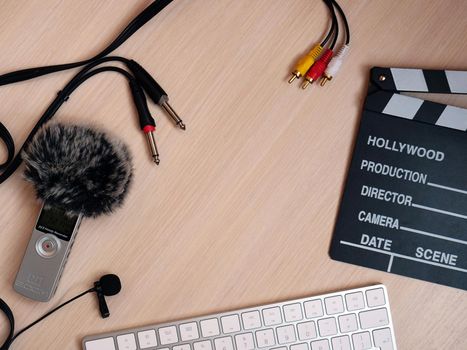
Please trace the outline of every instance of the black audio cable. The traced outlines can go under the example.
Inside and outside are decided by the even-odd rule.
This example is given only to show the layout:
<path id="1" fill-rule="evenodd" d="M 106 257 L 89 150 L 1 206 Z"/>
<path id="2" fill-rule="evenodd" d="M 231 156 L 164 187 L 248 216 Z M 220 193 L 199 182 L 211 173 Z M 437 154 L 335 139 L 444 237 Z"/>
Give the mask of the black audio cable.
<path id="1" fill-rule="evenodd" d="M 39 119 L 39 120 L 30 133 L 17 155 L 9 161 L 8 165 L 0 176 L 0 183 L 4 182 L 7 178 L 13 174 L 22 162 L 21 153 L 29 143 L 39 129 L 53 117 L 64 102 L 68 101 L 70 96 L 80 85 L 93 76 L 102 72 L 111 71 L 119 73 L 126 77 L 129 82 L 133 98 L 138 114 L 140 126 L 147 137 L 153 159 L 157 165 L 159 162 L 159 156 L 153 133 L 155 132 L 155 122 L 149 111 L 146 98 L 137 78 L 133 75 L 122 68 L 111 66 L 107 66 L 96 68 L 95 67 L 103 63 L 114 61 L 118 61 L 126 63 L 127 59 L 116 56 L 108 56 L 99 59 L 86 66 L 71 79 L 57 95 Z M 153 86 L 152 93 L 152 98 L 164 98 L 163 90 Z"/>
<path id="2" fill-rule="evenodd" d="M 329 50 L 334 50 L 339 34 L 339 25 L 338 21 L 333 4 L 333 0 L 325 0 L 325 2 L 329 8 L 330 13 L 332 18 L 332 22 L 334 26 L 334 29 L 333 38 L 329 46 Z"/>
<path id="3" fill-rule="evenodd" d="M 321 82 L 321 86 L 323 86 L 335 76 L 336 76 L 342 66 L 344 61 L 348 54 L 350 49 L 350 30 L 346 15 L 341 7 L 336 0 L 328 0 L 337 10 L 341 18 L 344 25 L 345 39 L 343 43 L 326 68 L 322 75 Z"/>
<path id="4" fill-rule="evenodd" d="M 86 67 L 72 79 L 49 106 L 32 130 L 21 148 L 21 150 L 27 145 L 41 126 L 51 119 L 62 103 L 66 101 L 67 97 L 79 84 L 73 85 L 78 81 L 91 69 L 102 62 L 117 61 L 124 63 L 133 74 L 132 81 L 130 85 L 134 102 L 141 104 L 137 108 L 139 115 L 142 110 L 141 105 L 148 103 L 140 95 L 145 93 L 169 115 L 177 126 L 185 130 L 185 124 L 170 105 L 167 93 L 163 89 L 147 71 L 135 61 L 116 56 L 106 56 L 121 45 L 140 28 L 173 1 L 171 0 L 156 0 L 133 19 L 121 33 L 102 51 L 94 57 L 78 62 L 25 69 L 0 75 L 0 86 L 27 80 L 56 72 L 84 66 Z M 21 151 L 15 157 L 15 146 L 13 138 L 6 127 L 0 121 L 0 139 L 5 143 L 8 154 L 7 159 L 0 167 L 4 171 L 0 175 L 0 184 L 6 180 L 18 167 L 21 163 Z M 148 138 L 153 159 L 158 165 L 159 157 L 153 134 L 153 130 L 143 129 Z M 134 87 L 138 85 L 138 90 Z"/>
<path id="5" fill-rule="evenodd" d="M 108 55 L 120 46 L 140 28 L 172 2 L 174 0 L 156 0 L 132 20 L 127 26 L 107 47 L 94 57 L 84 60 L 71 63 L 38 67 L 20 70 L 5 74 L 0 75 L 0 86 L 27 80 L 48 74 L 61 71 L 79 67 L 90 63 L 98 59 Z"/>
<path id="6" fill-rule="evenodd" d="M 345 32 L 345 44 L 348 45 L 350 44 L 350 30 L 347 18 L 343 10 L 336 0 L 330 0 L 334 7 L 336 8 L 340 15 L 344 24 Z"/>
<path id="7" fill-rule="evenodd" d="M 329 30 L 326 36 L 320 45 L 324 48 L 325 46 L 331 38 L 335 30 L 337 23 L 337 22 L 334 17 L 333 12 L 334 12 L 332 6 L 329 6 L 328 2 L 327 0 L 323 0 L 323 1 L 328 7 L 331 19 L 331 25 Z"/>

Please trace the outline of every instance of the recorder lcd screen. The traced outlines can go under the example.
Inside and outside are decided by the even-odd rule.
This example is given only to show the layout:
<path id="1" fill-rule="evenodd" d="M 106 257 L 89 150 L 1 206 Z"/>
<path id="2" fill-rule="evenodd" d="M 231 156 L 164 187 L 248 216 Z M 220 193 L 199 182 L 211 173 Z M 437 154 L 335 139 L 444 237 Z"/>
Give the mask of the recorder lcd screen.
<path id="1" fill-rule="evenodd" d="M 57 235 L 61 239 L 69 241 L 73 232 L 79 216 L 72 216 L 65 214 L 65 211 L 59 208 L 51 207 L 44 207 L 42 210 L 36 226 L 36 229 L 45 233 L 51 233 Z"/>

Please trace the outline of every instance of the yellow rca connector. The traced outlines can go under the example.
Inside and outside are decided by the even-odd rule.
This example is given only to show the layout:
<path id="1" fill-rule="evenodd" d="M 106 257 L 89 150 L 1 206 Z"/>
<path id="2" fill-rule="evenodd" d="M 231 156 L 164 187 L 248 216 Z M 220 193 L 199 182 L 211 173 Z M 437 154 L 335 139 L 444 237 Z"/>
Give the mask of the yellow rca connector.
<path id="1" fill-rule="evenodd" d="M 308 54 L 299 59 L 293 72 L 291 77 L 288 81 L 290 85 L 295 79 L 299 79 L 302 76 L 306 74 L 306 73 L 315 62 L 318 58 L 323 50 L 322 44 L 318 44 L 312 48 Z"/>

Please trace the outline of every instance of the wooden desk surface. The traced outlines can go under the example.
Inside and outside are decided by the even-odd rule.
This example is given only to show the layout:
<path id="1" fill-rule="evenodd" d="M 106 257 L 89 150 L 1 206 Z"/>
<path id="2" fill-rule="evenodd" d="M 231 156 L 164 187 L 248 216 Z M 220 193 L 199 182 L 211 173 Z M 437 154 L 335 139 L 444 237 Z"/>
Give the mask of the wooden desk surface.
<path id="1" fill-rule="evenodd" d="M 342 0 L 352 28 L 352 52 L 341 74 L 325 88 L 314 87 L 305 92 L 285 81 L 296 58 L 324 33 L 328 17 L 322 1 L 298 0 L 176 0 L 116 52 L 136 59 L 155 75 L 170 94 L 171 102 L 187 124 L 187 132 L 177 131 L 157 107 L 152 108 L 160 124 L 157 135 L 162 162 L 158 168 L 149 161 L 145 140 L 138 129 L 126 81 L 113 74 L 100 75 L 80 88 L 58 113 L 57 120 L 95 123 L 113 131 L 127 141 L 134 155 L 135 181 L 124 207 L 112 216 L 84 221 L 55 299 L 45 304 L 30 301 L 13 292 L 12 285 L 40 207 L 29 184 L 24 182 L 19 171 L 0 187 L 0 296 L 13 307 L 18 329 L 36 319 L 47 310 L 87 288 L 103 273 L 116 272 L 123 281 L 122 293 L 108 300 L 112 315 L 104 321 L 98 315 L 95 297 L 90 295 L 73 304 L 19 338 L 11 349 L 80 349 L 80 340 L 86 335 L 354 287 L 379 282 L 385 283 L 389 290 L 399 349 L 467 349 L 467 295 L 464 291 L 333 261 L 327 255 L 370 69 L 372 65 L 467 69 L 467 42 L 465 38 L 467 3 L 462 0 L 414 1 Z M 85 59 L 102 48 L 151 1 L 94 0 L 4 0 L 0 2 L 1 73 L 28 67 Z M 0 118 L 20 145 L 48 103 L 74 72 L 64 72 L 0 89 Z M 1 335 L 6 333 L 2 318 Z"/>

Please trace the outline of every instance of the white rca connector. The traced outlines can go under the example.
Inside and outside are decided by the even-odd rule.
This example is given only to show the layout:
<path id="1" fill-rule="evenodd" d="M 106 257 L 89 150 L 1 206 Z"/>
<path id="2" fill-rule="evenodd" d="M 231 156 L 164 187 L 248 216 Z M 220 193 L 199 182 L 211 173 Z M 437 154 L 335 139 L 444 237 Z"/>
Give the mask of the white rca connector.
<path id="1" fill-rule="evenodd" d="M 344 44 L 346 45 L 341 46 L 337 53 L 331 61 L 327 67 L 325 71 L 321 80 L 321 86 L 323 86 L 335 76 L 339 71 L 345 59 L 348 54 L 350 49 L 350 45 Z"/>

